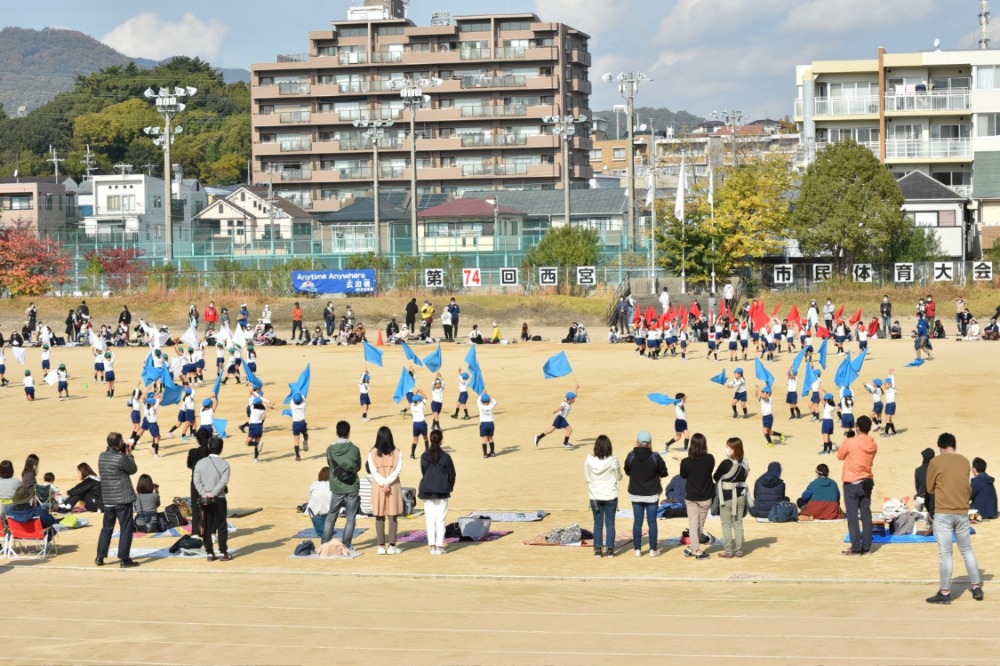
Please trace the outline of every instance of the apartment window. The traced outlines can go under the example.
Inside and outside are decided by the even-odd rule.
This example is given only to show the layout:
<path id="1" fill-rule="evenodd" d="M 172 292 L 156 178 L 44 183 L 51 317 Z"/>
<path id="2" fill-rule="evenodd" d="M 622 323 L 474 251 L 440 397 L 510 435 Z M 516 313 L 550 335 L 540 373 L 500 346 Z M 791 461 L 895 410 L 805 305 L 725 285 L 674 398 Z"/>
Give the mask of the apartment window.
<path id="1" fill-rule="evenodd" d="M 381 26 L 377 28 L 377 35 L 404 35 L 404 30 L 403 26 Z"/>
<path id="2" fill-rule="evenodd" d="M 318 56 L 323 57 L 337 56 L 337 46 L 321 46 L 318 50 Z"/>
<path id="3" fill-rule="evenodd" d="M 942 77 L 938 78 L 931 78 L 930 83 L 931 90 L 936 91 L 947 91 L 951 90 L 958 91 L 968 91 L 971 87 L 971 78 L 967 77 Z"/>
<path id="4" fill-rule="evenodd" d="M 121 211 L 122 208 L 121 197 L 120 195 L 109 195 L 106 200 L 106 206 L 107 210 L 112 212 Z"/>
<path id="5" fill-rule="evenodd" d="M 490 31 L 490 24 L 487 20 L 482 22 L 466 22 L 459 25 L 460 32 L 486 32 Z"/>
<path id="6" fill-rule="evenodd" d="M 613 160 L 626 160 L 626 147 L 614 147 L 613 150 Z"/>
<path id="7" fill-rule="evenodd" d="M 971 126 L 962 124 L 955 124 L 951 125 L 931 125 L 931 139 L 968 139 L 971 134 Z"/>
<path id="8" fill-rule="evenodd" d="M 933 171 L 931 174 L 932 178 L 947 186 L 971 186 L 971 173 L 966 171 Z"/>
<path id="9" fill-rule="evenodd" d="M 162 197 L 159 195 L 154 195 L 152 199 L 153 208 L 158 209 L 162 207 Z"/>
<path id="10" fill-rule="evenodd" d="M 890 129 L 890 137 L 895 140 L 918 140 L 922 139 L 923 128 L 921 125 L 905 124 L 894 124 Z"/>
<path id="11" fill-rule="evenodd" d="M 996 113 L 979 114 L 978 119 L 978 136 L 983 137 L 996 136 L 1000 136 L 1000 114 Z"/>
<path id="12" fill-rule="evenodd" d="M 843 83 L 833 83 L 829 84 L 829 97 L 863 97 L 877 94 L 877 87 L 879 85 L 875 82 L 847 82 Z"/>
<path id="13" fill-rule="evenodd" d="M 602 161 L 602 149 L 598 148 L 590 151 L 590 161 Z"/>
<path id="14" fill-rule="evenodd" d="M 977 89 L 995 89 L 1000 88 L 1000 66 L 979 66 L 976 71 Z"/>
<path id="15" fill-rule="evenodd" d="M 45 200 L 46 202 L 46 210 L 50 210 L 51 211 L 53 207 L 52 202 L 53 196 L 50 194 L 46 194 Z"/>
<path id="16" fill-rule="evenodd" d="M 12 195 L 8 198 L 6 197 L 2 200 L 0 200 L 0 208 L 8 210 L 30 210 L 33 208 L 32 203 L 32 195 Z"/>
<path id="17" fill-rule="evenodd" d="M 343 27 L 338 29 L 338 34 L 342 37 L 365 37 L 368 35 L 368 31 L 367 27 Z"/>
<path id="18" fill-rule="evenodd" d="M 499 25 L 500 31 L 512 31 L 517 30 L 521 31 L 530 30 L 531 26 L 531 23 L 526 21 L 500 21 Z"/>
<path id="19" fill-rule="evenodd" d="M 922 212 L 915 212 L 910 214 L 916 227 L 935 227 L 939 226 L 938 211 L 924 211 Z"/>
<path id="20" fill-rule="evenodd" d="M 273 76 L 261 76 L 259 80 L 259 86 L 269 86 L 274 84 L 274 80 Z"/>

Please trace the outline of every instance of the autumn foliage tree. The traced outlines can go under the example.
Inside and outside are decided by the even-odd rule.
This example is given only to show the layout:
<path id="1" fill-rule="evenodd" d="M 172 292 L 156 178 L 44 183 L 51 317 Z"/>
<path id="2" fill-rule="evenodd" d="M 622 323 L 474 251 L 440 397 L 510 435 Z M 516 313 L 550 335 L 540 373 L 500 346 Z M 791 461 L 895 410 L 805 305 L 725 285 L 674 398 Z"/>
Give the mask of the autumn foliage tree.
<path id="1" fill-rule="evenodd" d="M 63 243 L 49 238 L 39 238 L 29 222 L 17 220 L 10 226 L 0 228 L 0 286 L 12 295 L 38 296 L 46 293 L 56 286 L 65 282 L 72 263 L 65 252 Z"/>
<path id="2" fill-rule="evenodd" d="M 112 291 L 117 292 L 128 290 L 135 286 L 144 285 L 147 272 L 147 266 L 141 259 L 144 253 L 141 249 L 134 248 L 101 248 L 93 252 L 87 257 L 90 265 L 100 267 L 100 273 L 104 278 L 105 286 Z"/>

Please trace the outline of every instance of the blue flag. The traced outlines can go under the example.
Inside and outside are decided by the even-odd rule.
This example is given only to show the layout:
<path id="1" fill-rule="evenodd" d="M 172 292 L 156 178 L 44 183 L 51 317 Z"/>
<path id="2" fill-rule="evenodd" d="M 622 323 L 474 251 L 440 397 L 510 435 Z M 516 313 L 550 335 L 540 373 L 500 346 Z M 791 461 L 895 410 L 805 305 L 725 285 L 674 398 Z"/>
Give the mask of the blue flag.
<path id="1" fill-rule="evenodd" d="M 423 363 L 421 359 L 412 350 L 405 341 L 401 341 L 401 345 L 404 351 L 406 358 L 417 365 L 422 367 Z"/>
<path id="2" fill-rule="evenodd" d="M 440 370 L 442 363 L 442 352 L 440 342 L 439 343 L 437 349 L 423 359 L 423 365 L 429 370 L 436 373 Z"/>
<path id="3" fill-rule="evenodd" d="M 828 342 L 829 338 L 824 338 L 818 350 L 819 354 L 819 363 L 823 370 L 827 370 L 827 356 Z"/>
<path id="4" fill-rule="evenodd" d="M 228 425 L 228 420 L 217 418 L 213 418 L 213 427 L 215 432 L 219 437 L 224 439 L 228 436 L 226 432 L 226 428 Z"/>
<path id="5" fill-rule="evenodd" d="M 903 367 L 918 367 L 924 364 L 925 360 L 921 358 L 916 359 L 910 363 L 907 364 Z"/>
<path id="6" fill-rule="evenodd" d="M 308 363 L 306 367 L 300 375 L 297 381 L 289 384 L 290 393 L 285 399 L 283 404 L 289 404 L 292 400 L 293 395 L 296 393 L 300 393 L 304 397 L 308 396 L 311 378 L 311 373 L 310 366 Z"/>
<path id="7" fill-rule="evenodd" d="M 710 381 L 717 383 L 721 385 L 725 385 L 727 380 L 726 371 L 724 370 L 717 375 L 710 378 Z"/>
<path id="8" fill-rule="evenodd" d="M 868 347 L 866 347 L 861 354 L 857 356 L 851 364 L 851 378 L 848 385 L 860 377 L 861 371 L 867 355 Z"/>
<path id="9" fill-rule="evenodd" d="M 765 383 L 769 387 L 773 385 L 774 381 L 774 376 L 764 365 L 759 358 L 755 360 L 755 375 L 757 379 Z"/>
<path id="10" fill-rule="evenodd" d="M 248 363 L 244 362 L 243 366 L 245 367 L 246 376 L 248 381 L 254 389 L 259 389 L 263 387 L 263 382 L 254 374 L 250 368 Z"/>
<path id="11" fill-rule="evenodd" d="M 851 365 L 851 355 L 848 351 L 846 356 L 836 371 L 835 380 L 836 386 L 842 388 L 849 386 L 851 379 L 852 368 Z"/>
<path id="12" fill-rule="evenodd" d="M 164 363 L 161 369 L 162 373 L 163 389 L 163 397 L 161 403 L 164 406 L 174 405 L 179 403 L 183 392 L 182 388 L 176 385 L 174 381 L 168 364 Z"/>
<path id="13" fill-rule="evenodd" d="M 293 417 L 292 413 L 290 409 L 284 409 L 281 413 L 282 416 Z"/>
<path id="14" fill-rule="evenodd" d="M 810 363 L 806 367 L 804 384 L 801 392 L 802 397 L 806 397 L 810 394 L 811 388 L 817 377 Z"/>
<path id="15" fill-rule="evenodd" d="M 485 389 L 485 382 L 477 357 L 476 345 L 473 344 L 466 356 L 465 361 L 467 365 L 470 376 L 469 384 L 469 388 L 479 396 Z"/>
<path id="16" fill-rule="evenodd" d="M 217 402 L 219 398 L 219 393 L 221 389 L 221 384 L 223 376 L 221 373 L 218 376 L 213 388 L 213 394 L 215 398 Z"/>
<path id="17" fill-rule="evenodd" d="M 666 394 L 660 393 L 651 393 L 647 395 L 651 401 L 657 404 L 667 406 L 676 404 L 680 402 L 680 400 L 672 398 Z"/>
<path id="18" fill-rule="evenodd" d="M 152 351 L 148 354 L 142 373 L 142 378 L 144 385 L 149 386 L 156 382 L 161 377 L 161 371 L 156 368 L 153 359 L 153 353 Z"/>
<path id="19" fill-rule="evenodd" d="M 415 382 L 413 378 L 406 367 L 404 367 L 396 390 L 393 396 L 393 400 L 398 404 L 406 398 L 406 394 L 411 391 L 415 386 Z"/>
<path id="20" fill-rule="evenodd" d="M 546 361 L 543 367 L 543 371 L 545 379 L 556 378 L 565 376 L 571 374 L 573 371 L 565 352 L 561 351 Z"/>
<path id="21" fill-rule="evenodd" d="M 371 363 L 380 367 L 383 367 L 383 351 L 378 349 L 366 340 L 364 342 L 364 356 L 366 363 Z"/>
<path id="22" fill-rule="evenodd" d="M 470 370 L 474 367 L 478 368 L 479 366 L 477 358 L 477 345 L 473 343 L 468 351 L 464 361 L 467 366 L 469 366 Z"/>
<path id="23" fill-rule="evenodd" d="M 792 368 L 797 377 L 800 366 L 804 358 L 805 354 L 805 349 L 803 348 L 796 356 L 793 361 Z"/>

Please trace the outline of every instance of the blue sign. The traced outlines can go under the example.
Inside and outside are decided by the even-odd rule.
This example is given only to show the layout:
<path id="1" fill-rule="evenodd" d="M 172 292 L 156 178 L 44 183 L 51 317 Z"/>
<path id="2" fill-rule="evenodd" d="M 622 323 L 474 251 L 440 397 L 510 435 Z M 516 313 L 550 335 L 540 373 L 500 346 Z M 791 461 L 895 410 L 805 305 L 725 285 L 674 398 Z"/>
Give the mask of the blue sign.
<path id="1" fill-rule="evenodd" d="M 376 290 L 376 271 L 372 269 L 342 270 L 293 271 L 292 276 L 294 291 L 299 292 L 326 294 L 374 294 Z"/>

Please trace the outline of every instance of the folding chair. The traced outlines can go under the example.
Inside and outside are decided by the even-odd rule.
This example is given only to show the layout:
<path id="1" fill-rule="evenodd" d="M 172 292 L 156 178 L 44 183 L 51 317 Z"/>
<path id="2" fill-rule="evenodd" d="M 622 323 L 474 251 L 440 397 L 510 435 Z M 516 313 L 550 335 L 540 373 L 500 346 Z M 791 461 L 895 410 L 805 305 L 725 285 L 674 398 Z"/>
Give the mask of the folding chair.
<path id="1" fill-rule="evenodd" d="M 43 528 L 40 517 L 27 522 L 21 522 L 8 517 L 8 540 L 7 553 L 9 558 L 16 559 L 20 557 L 14 549 L 15 542 L 20 542 L 23 553 L 25 543 L 34 543 L 35 550 L 34 559 L 45 559 L 51 546 L 53 553 L 58 551 L 48 529 Z"/>
<path id="2" fill-rule="evenodd" d="M 9 557 L 8 553 L 10 549 L 10 535 L 6 528 L 5 520 L 0 517 L 0 558 L 7 558 Z"/>

